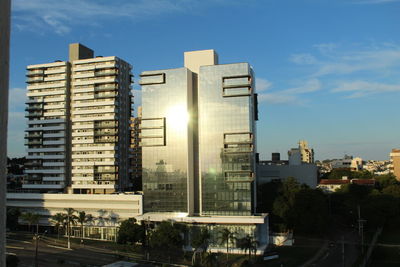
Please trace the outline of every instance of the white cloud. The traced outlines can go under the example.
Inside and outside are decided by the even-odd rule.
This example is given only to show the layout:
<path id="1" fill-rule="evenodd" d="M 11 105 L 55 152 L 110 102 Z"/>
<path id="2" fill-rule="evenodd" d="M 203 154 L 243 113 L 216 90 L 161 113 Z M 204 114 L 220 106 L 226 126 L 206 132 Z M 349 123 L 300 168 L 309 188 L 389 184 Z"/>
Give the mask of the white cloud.
<path id="1" fill-rule="evenodd" d="M 256 88 L 257 92 L 260 92 L 268 90 L 270 87 L 271 89 L 272 83 L 266 79 L 260 78 L 256 78 Z"/>
<path id="2" fill-rule="evenodd" d="M 302 94 L 309 93 L 317 91 L 321 89 L 321 84 L 319 80 L 317 79 L 311 79 L 309 80 L 308 80 L 302 85 L 301 86 L 288 89 L 282 91 L 282 93 L 287 94 Z"/>
<path id="3" fill-rule="evenodd" d="M 400 67 L 400 46 L 395 44 L 385 44 L 374 45 L 373 47 L 360 47 L 356 50 L 355 48 L 346 51 L 342 51 L 325 49 L 322 58 L 318 59 L 312 66 L 315 70 L 311 76 L 318 77 L 332 75 L 342 75 L 351 74 L 363 71 L 364 72 L 368 72 L 376 74 L 386 74 L 392 72 L 394 68 Z"/>
<path id="4" fill-rule="evenodd" d="M 306 81 L 300 86 L 287 89 L 279 91 L 264 93 L 259 94 L 259 102 L 265 102 L 273 104 L 283 104 L 300 105 L 304 105 L 307 101 L 300 96 L 302 95 L 312 93 L 321 89 L 321 82 L 317 79 L 311 79 Z"/>
<path id="5" fill-rule="evenodd" d="M 312 46 L 317 49 L 320 53 L 325 54 L 333 52 L 338 46 L 338 44 L 332 43 L 323 43 L 319 44 L 316 44 Z"/>
<path id="6" fill-rule="evenodd" d="M 336 93 L 351 93 L 346 98 L 358 98 L 376 94 L 394 92 L 400 92 L 400 84 L 389 84 L 373 82 L 361 81 L 355 81 L 351 82 L 344 82 L 335 88 L 330 91 Z"/>
<path id="7" fill-rule="evenodd" d="M 86 0 L 60 0 L 56 1 L 52 0 L 13 0 L 13 19 L 17 28 L 21 30 L 29 30 L 36 31 L 46 29 L 50 29 L 60 35 L 65 34 L 71 31 L 74 25 L 94 25 L 103 20 L 120 18 L 135 19 L 146 19 L 163 14 L 180 13 L 192 10 L 197 10 L 202 7 L 206 8 L 211 6 L 222 5 L 230 5 L 237 4 L 238 1 L 218 0 L 220 1 L 210 0 L 134 0 L 128 1 L 120 0 L 108 1 Z"/>
<path id="8" fill-rule="evenodd" d="M 290 56 L 290 61 L 300 65 L 308 65 L 317 63 L 317 62 L 316 58 L 313 55 L 309 54 L 294 54 Z"/>

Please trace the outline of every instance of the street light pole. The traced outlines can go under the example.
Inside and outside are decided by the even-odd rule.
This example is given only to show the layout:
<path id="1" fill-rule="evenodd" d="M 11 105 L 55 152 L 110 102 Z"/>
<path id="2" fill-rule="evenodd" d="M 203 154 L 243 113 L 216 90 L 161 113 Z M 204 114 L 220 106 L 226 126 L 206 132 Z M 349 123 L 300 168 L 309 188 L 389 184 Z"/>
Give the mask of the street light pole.
<path id="1" fill-rule="evenodd" d="M 40 266 L 38 264 L 38 247 L 40 236 L 38 233 L 35 233 L 33 238 L 35 241 L 35 267 L 36 267 Z M 42 236 L 43 236 L 47 233 L 47 229 L 43 234 Z"/>
<path id="2" fill-rule="evenodd" d="M 39 236 L 37 233 L 34 235 L 35 243 L 35 267 L 38 267 L 38 248 Z"/>

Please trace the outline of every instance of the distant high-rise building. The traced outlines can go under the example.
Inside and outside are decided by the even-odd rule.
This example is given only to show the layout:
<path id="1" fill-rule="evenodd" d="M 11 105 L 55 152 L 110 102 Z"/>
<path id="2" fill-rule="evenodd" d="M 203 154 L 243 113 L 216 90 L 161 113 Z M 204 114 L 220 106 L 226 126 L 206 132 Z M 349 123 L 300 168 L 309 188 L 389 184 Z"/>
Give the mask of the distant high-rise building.
<path id="1" fill-rule="evenodd" d="M 133 189 L 140 191 L 142 190 L 142 149 L 140 144 L 141 140 L 141 127 L 142 109 L 140 105 L 137 110 L 137 116 L 131 119 L 131 151 L 132 155 L 131 160 L 131 178 L 133 185 Z"/>
<path id="2" fill-rule="evenodd" d="M 400 149 L 392 149 L 391 153 L 390 154 L 391 168 L 390 166 L 391 171 L 396 177 L 396 179 L 400 181 Z"/>
<path id="3" fill-rule="evenodd" d="M 128 167 L 129 163 L 129 122 L 131 115 L 131 65 L 116 57 L 98 57 L 94 58 L 92 50 L 80 44 L 71 44 L 69 51 L 69 61 L 57 61 L 53 63 L 33 65 L 28 66 L 27 78 L 28 86 L 26 116 L 28 120 L 26 143 L 28 150 L 26 172 L 28 176 L 22 187 L 41 192 L 57 191 L 62 192 L 68 187 L 72 193 L 110 193 L 129 187 Z"/>
<path id="4" fill-rule="evenodd" d="M 10 31 L 10 0 L 5 0 L 0 2 L 0 266 L 6 266 L 5 257 L 6 253 L 5 248 L 6 214 L 5 210 L 6 186 L 6 170 L 7 148 L 7 131 L 8 109 L 8 100 L 9 78 L 9 53 Z"/>
<path id="5" fill-rule="evenodd" d="M 308 142 L 303 140 L 301 140 L 300 142 L 299 140 L 299 144 L 298 148 L 292 148 L 292 149 L 288 151 L 289 164 L 292 165 L 299 165 L 303 163 L 314 163 L 314 151 L 313 149 L 308 147 Z"/>

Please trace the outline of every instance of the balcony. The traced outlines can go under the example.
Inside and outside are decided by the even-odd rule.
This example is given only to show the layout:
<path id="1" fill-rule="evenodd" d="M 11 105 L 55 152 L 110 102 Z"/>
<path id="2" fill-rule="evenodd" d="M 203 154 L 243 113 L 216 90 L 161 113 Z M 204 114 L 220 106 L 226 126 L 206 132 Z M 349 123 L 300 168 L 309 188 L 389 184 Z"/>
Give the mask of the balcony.
<path id="1" fill-rule="evenodd" d="M 116 93 L 95 93 L 94 96 L 95 99 L 108 98 L 114 98 L 118 96 L 118 94 Z"/>
<path id="2" fill-rule="evenodd" d="M 44 70 L 42 69 L 37 69 L 33 70 L 28 70 L 26 73 L 27 77 L 28 76 L 43 75 L 44 74 Z"/>
<path id="3" fill-rule="evenodd" d="M 41 139 L 39 140 L 27 140 L 25 141 L 25 145 L 42 145 L 42 141 Z"/>
<path id="4" fill-rule="evenodd" d="M 96 122 L 94 123 L 94 127 L 95 129 L 110 128 L 116 128 L 118 127 L 118 123 L 116 122 Z"/>
<path id="5" fill-rule="evenodd" d="M 96 71 L 95 74 L 96 77 L 107 76 L 118 75 L 118 70 L 109 70 L 107 71 Z"/>
<path id="6" fill-rule="evenodd" d="M 36 76 L 34 77 L 30 77 L 27 79 L 27 83 L 43 82 L 44 80 L 43 76 Z"/>
<path id="7" fill-rule="evenodd" d="M 26 111 L 42 110 L 43 109 L 43 105 L 41 104 L 37 105 L 30 105 L 25 108 L 25 112 Z"/>
<path id="8" fill-rule="evenodd" d="M 42 137 L 42 133 L 28 133 L 30 134 L 25 134 L 25 138 L 27 139 L 27 138 L 31 139 L 29 138 L 40 138 Z"/>
<path id="9" fill-rule="evenodd" d="M 41 161 L 29 161 L 25 163 L 24 166 L 27 167 L 37 167 L 41 166 L 42 162 L 41 164 Z"/>
<path id="10" fill-rule="evenodd" d="M 118 131 L 112 130 L 107 131 L 105 130 L 99 130 L 101 131 L 96 131 L 94 132 L 94 136 L 113 136 L 118 135 Z"/>
<path id="11" fill-rule="evenodd" d="M 95 91 L 95 92 L 104 91 L 110 91 L 117 90 L 118 88 L 118 86 L 116 85 L 99 85 L 94 87 Z"/>
<path id="12" fill-rule="evenodd" d="M 39 117 L 43 115 L 43 112 L 25 112 L 25 116 L 28 117 Z"/>

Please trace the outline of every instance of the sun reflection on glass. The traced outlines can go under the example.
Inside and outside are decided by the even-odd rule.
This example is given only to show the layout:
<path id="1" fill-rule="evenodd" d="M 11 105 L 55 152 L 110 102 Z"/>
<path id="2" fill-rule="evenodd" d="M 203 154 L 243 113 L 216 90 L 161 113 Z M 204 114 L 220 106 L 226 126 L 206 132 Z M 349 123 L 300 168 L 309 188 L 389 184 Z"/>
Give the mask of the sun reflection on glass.
<path id="1" fill-rule="evenodd" d="M 173 129 L 174 130 L 179 131 L 183 131 L 187 129 L 187 127 L 189 120 L 189 115 L 185 105 L 181 104 L 170 107 L 167 111 L 167 125 Z"/>

